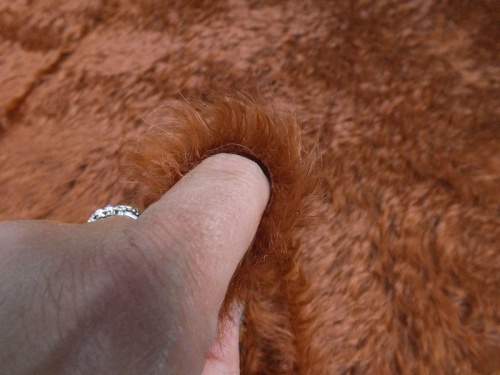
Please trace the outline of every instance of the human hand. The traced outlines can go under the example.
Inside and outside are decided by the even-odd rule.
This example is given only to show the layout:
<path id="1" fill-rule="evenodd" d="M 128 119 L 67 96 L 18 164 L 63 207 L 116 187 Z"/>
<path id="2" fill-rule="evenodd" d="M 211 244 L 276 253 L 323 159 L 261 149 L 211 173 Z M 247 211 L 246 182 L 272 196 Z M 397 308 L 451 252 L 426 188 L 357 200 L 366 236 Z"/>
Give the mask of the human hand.
<path id="1" fill-rule="evenodd" d="M 0 223 L 0 374 L 239 374 L 238 337 L 238 316 L 224 328 L 220 342 L 215 342 L 218 314 L 230 280 L 239 262 L 252 241 L 269 198 L 270 183 L 254 161 L 235 155 L 219 154 L 204 160 L 136 220 L 120 217 L 111 217 L 88 224 L 65 224 L 47 221 L 14 221 Z"/>

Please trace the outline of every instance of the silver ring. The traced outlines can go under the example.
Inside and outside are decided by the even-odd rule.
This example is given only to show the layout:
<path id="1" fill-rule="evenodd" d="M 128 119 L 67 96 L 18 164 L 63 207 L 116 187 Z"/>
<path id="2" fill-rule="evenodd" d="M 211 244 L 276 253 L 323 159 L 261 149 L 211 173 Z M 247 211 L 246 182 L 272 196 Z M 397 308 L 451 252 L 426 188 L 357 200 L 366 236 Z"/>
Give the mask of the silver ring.
<path id="1" fill-rule="evenodd" d="M 140 215 L 139 211 L 135 208 L 131 206 L 123 205 L 113 206 L 109 205 L 105 207 L 98 209 L 91 215 L 87 222 L 92 222 L 112 216 L 123 216 L 128 217 L 132 219 L 137 219 Z"/>

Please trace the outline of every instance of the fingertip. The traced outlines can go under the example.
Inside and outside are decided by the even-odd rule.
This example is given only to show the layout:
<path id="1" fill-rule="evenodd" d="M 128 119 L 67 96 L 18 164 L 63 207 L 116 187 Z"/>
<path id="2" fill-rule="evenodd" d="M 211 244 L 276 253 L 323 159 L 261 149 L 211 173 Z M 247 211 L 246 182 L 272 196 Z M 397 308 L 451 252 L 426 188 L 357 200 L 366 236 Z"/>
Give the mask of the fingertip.
<path id="1" fill-rule="evenodd" d="M 267 205 L 271 189 L 269 174 L 266 169 L 257 162 L 249 158 L 237 154 L 221 153 L 212 156 L 204 160 L 199 166 L 210 168 L 216 173 L 222 175 L 227 175 L 227 177 L 236 179 L 256 190 L 257 196 Z"/>

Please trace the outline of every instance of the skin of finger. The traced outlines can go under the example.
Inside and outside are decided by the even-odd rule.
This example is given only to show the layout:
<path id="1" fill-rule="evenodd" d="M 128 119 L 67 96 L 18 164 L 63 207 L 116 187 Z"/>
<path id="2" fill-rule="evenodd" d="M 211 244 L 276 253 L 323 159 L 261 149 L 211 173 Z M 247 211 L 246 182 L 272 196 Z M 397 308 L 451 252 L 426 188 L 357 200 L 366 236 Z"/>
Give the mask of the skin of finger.
<path id="1" fill-rule="evenodd" d="M 115 374 L 157 373 L 165 374 L 200 373 L 204 360 L 191 355 L 199 341 L 194 340 L 191 347 L 183 344 L 183 326 L 196 326 L 201 331 L 204 327 L 177 317 L 177 310 L 169 308 L 178 304 L 170 293 L 166 293 L 155 285 L 156 279 L 145 276 L 144 270 L 150 269 L 147 261 L 141 262 L 130 254 L 123 244 L 112 235 L 132 225 L 128 219 L 111 218 L 91 225 L 72 225 L 43 221 L 22 221 L 0 224 L 0 234 L 4 239 L 0 254 L 0 294 L 2 298 L 0 312 L 0 329 L 3 334 L 0 338 L 0 373 L 49 373 L 57 374 L 90 373 Z M 188 361 L 165 360 L 165 349 L 183 345 L 183 357 Z M 187 363 L 181 369 L 177 363 Z M 109 243 L 118 245 L 111 249 Z"/>
<path id="2" fill-rule="evenodd" d="M 163 267 L 161 273 L 165 278 L 162 282 L 178 294 L 169 298 L 177 302 L 176 313 L 182 326 L 182 338 L 166 351 L 167 363 L 174 357 L 179 367 L 173 372 L 188 373 L 183 367 L 203 355 L 212 344 L 215 337 L 218 313 L 224 298 L 230 280 L 239 262 L 252 242 L 269 198 L 270 190 L 269 182 L 257 163 L 238 155 L 218 154 L 205 160 L 182 179 L 159 201 L 143 213 L 134 229 L 134 238 L 138 239 L 150 258 L 155 259 L 153 263 Z M 177 360 L 186 357 L 186 362 Z M 185 353 L 193 354 L 187 357 Z"/>
<path id="3" fill-rule="evenodd" d="M 3 240 L 0 249 L 0 348 L 0 373 L 49 373 L 53 374 L 88 373 L 118 373 L 122 374 L 151 373 L 151 368 L 162 361 L 163 349 L 167 341 L 165 334 L 170 327 L 162 316 L 168 313 L 164 301 L 158 298 L 161 293 L 143 278 L 130 271 L 125 278 L 123 270 L 139 270 L 143 268 L 140 264 L 124 266 L 129 258 L 123 244 L 110 240 L 118 227 L 121 231 L 132 223 L 129 219 L 111 218 L 94 225 L 73 225 L 47 221 L 21 221 L 0 223 L 0 235 Z"/>
<path id="4" fill-rule="evenodd" d="M 100 251 L 98 244 L 104 232 L 100 230 L 94 230 L 90 233 L 87 227 L 46 221 L 18 221 L 1 223 L 0 232 L 2 243 L 0 250 L 0 294 L 1 298 L 0 311 L 0 325 L 2 333 L 0 340 L 0 373 L 27 373 L 56 370 L 64 353 L 68 354 L 72 343 L 79 341 L 68 339 L 73 335 L 83 335 L 81 324 L 84 317 L 101 308 L 101 304 L 96 302 L 100 295 L 113 288 L 113 279 L 93 263 L 101 257 L 93 255 Z"/>

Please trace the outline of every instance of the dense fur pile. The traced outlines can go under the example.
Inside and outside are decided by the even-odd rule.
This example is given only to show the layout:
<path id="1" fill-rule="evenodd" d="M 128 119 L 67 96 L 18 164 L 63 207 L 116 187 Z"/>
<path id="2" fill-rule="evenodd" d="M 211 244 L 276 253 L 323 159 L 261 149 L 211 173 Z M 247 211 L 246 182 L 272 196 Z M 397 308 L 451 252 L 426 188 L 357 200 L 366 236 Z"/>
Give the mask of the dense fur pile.
<path id="1" fill-rule="evenodd" d="M 321 182 L 317 164 L 317 155 L 303 150 L 298 126 L 292 116 L 278 113 L 259 104 L 246 95 L 212 93 L 209 101 L 190 103 L 183 101 L 172 101 L 157 109 L 147 120 L 153 127 L 137 142 L 129 143 L 128 162 L 130 166 L 128 178 L 140 184 L 135 195 L 140 198 L 136 205 L 144 208 L 158 200 L 169 188 L 206 157 L 221 152 L 235 153 L 249 158 L 259 163 L 271 181 L 271 196 L 254 241 L 232 279 L 220 315 L 221 323 L 227 318 L 235 299 L 245 308 L 245 326 L 242 339 L 244 343 L 242 359 L 245 368 L 263 371 L 269 364 L 271 352 L 283 365 L 289 374 L 294 367 L 296 359 L 290 313 L 291 309 L 299 308 L 291 297 L 307 287 L 301 269 L 296 266 L 298 245 L 296 232 L 312 222 L 311 209 L 315 191 Z M 268 371 L 275 371 L 273 362 Z"/>
<path id="2" fill-rule="evenodd" d="M 249 300 L 243 338 L 243 373 L 287 374 L 402 373 L 444 374 L 499 373 L 500 369 L 500 184 L 500 47 L 500 4 L 496 1 L 431 2 L 426 0 L 334 1 L 184 1 L 128 0 L 106 1 L 5 0 L 0 3 L 0 219 L 43 218 L 82 223 L 95 208 L 108 203 L 129 203 L 135 197 L 149 201 L 138 182 L 128 182 L 123 173 L 130 168 L 123 145 L 148 134 L 149 122 L 195 124 L 198 137 L 177 143 L 180 154 L 166 153 L 175 164 L 161 164 L 160 174 L 172 171 L 172 176 L 147 180 L 171 183 L 197 161 L 183 152 L 196 149 L 213 135 L 212 115 L 237 119 L 248 110 L 267 125 L 268 132 L 303 161 L 307 159 L 298 147 L 298 134 L 281 138 L 278 130 L 298 122 L 305 149 L 317 147 L 325 177 L 312 204 L 317 221 L 312 227 L 279 232 L 289 239 L 282 242 L 295 258 L 295 274 L 272 264 L 260 274 L 271 286 L 240 297 Z M 225 92 L 243 89 L 273 105 L 273 112 L 255 103 L 212 98 L 213 87 Z M 251 146 L 248 155 L 266 162 L 269 172 L 284 171 L 286 163 L 275 170 L 275 157 Z M 162 153 L 141 143 L 138 149 L 149 162 Z M 153 120 L 148 114 L 167 102 L 163 117 Z M 202 99 L 192 104 L 171 101 L 182 97 Z M 194 110 L 211 116 L 196 119 Z M 198 150 L 200 159 L 212 145 Z M 289 183 L 273 175 L 273 183 Z M 294 113 L 292 118 L 273 113 Z M 227 142 L 245 144 L 228 138 Z"/>

